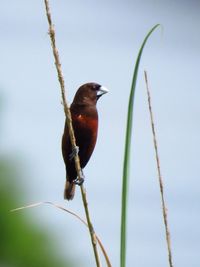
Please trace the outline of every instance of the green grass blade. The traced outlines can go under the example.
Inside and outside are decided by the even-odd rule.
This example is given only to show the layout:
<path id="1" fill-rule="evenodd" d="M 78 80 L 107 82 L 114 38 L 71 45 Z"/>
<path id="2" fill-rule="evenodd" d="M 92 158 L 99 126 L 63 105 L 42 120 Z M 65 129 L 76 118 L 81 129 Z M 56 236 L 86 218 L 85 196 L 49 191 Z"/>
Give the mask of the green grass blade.
<path id="1" fill-rule="evenodd" d="M 123 171 L 122 192 L 121 214 L 121 233 L 120 254 L 120 267 L 125 267 L 126 265 L 126 237 L 127 215 L 127 211 L 128 189 L 129 172 L 130 158 L 131 138 L 132 128 L 133 108 L 136 83 L 137 79 L 139 65 L 142 53 L 145 45 L 149 37 L 152 33 L 159 25 L 159 23 L 152 28 L 146 36 L 142 44 L 140 49 L 136 60 L 135 67 L 132 80 L 131 90 L 130 94 L 128 108 L 127 123 L 126 132 L 125 147 L 124 158 Z"/>

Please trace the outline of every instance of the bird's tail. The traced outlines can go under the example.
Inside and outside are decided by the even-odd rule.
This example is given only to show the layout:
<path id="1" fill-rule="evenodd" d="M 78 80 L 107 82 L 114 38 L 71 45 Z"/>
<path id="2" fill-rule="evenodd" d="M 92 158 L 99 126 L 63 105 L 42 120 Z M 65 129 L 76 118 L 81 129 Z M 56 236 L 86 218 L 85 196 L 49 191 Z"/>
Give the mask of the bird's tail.
<path id="1" fill-rule="evenodd" d="M 71 183 L 68 181 L 66 181 L 64 192 L 64 199 L 71 200 L 74 198 L 75 190 L 75 185 L 76 187 L 75 183 L 71 182 Z"/>

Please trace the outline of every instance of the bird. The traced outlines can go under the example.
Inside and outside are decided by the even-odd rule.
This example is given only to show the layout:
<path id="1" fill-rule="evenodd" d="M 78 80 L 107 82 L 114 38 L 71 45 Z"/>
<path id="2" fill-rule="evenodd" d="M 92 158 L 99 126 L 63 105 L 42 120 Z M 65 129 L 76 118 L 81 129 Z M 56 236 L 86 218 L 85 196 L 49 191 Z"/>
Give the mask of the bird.
<path id="1" fill-rule="evenodd" d="M 75 166 L 74 157 L 76 153 L 79 155 L 81 171 L 85 167 L 89 160 L 92 154 L 96 144 L 98 129 L 98 114 L 96 106 L 97 102 L 101 96 L 107 93 L 108 91 L 105 87 L 97 83 L 91 82 L 83 85 L 78 89 L 75 95 L 72 103 L 70 107 L 71 116 L 72 120 L 72 124 L 76 141 L 76 148 L 72 149 L 67 123 L 65 120 L 64 132 L 62 138 L 62 153 L 65 165 L 66 171 L 66 180 L 64 192 L 64 199 L 71 200 L 74 198 L 76 184 L 81 184 L 84 180 L 84 176 L 80 182 L 77 178 L 77 172 Z"/>

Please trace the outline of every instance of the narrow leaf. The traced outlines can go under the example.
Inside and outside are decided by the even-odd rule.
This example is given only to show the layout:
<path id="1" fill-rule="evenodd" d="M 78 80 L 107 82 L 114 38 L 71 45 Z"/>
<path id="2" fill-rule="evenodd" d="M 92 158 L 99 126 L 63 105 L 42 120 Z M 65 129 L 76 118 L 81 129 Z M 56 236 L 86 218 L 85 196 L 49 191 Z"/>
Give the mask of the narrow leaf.
<path id="1" fill-rule="evenodd" d="M 125 267 L 126 265 L 126 243 L 127 221 L 127 215 L 128 193 L 128 184 L 129 178 L 130 156 L 131 141 L 132 131 L 132 122 L 133 114 L 134 98 L 137 78 L 139 65 L 142 53 L 145 45 L 149 37 L 152 33 L 159 25 L 159 23 L 152 28 L 146 36 L 142 44 L 137 57 L 134 70 L 132 81 L 131 89 L 129 98 L 128 111 L 127 119 L 126 134 L 125 145 L 124 160 L 123 169 L 122 190 L 121 215 L 121 233 L 120 254 L 120 265 L 121 267 Z"/>

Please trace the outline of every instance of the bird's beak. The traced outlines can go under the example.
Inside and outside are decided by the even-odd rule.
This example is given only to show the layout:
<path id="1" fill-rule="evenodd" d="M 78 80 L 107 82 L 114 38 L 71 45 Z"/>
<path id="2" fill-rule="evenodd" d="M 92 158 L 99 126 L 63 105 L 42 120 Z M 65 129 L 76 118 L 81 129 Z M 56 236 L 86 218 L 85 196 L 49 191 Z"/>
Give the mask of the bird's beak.
<path id="1" fill-rule="evenodd" d="M 103 86 L 101 86 L 98 90 L 97 98 L 99 99 L 101 96 L 109 92 L 107 88 Z"/>

